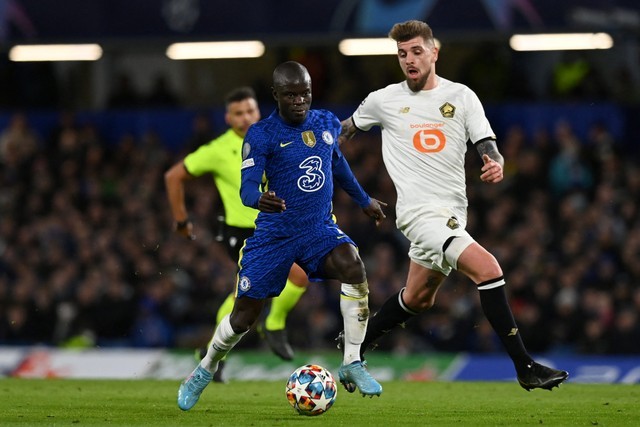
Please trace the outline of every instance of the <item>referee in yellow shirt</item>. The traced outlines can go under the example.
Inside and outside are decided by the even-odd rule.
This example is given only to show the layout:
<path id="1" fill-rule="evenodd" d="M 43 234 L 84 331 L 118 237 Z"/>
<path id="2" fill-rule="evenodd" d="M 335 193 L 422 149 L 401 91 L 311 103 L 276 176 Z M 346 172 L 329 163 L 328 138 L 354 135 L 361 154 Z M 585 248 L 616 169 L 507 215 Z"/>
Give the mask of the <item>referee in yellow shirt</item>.
<path id="1" fill-rule="evenodd" d="M 207 174 L 212 175 L 224 207 L 224 234 L 222 242 L 227 249 L 229 255 L 237 264 L 240 250 L 245 239 L 253 233 L 258 210 L 244 206 L 240 198 L 242 151 L 243 139 L 249 127 L 260 119 L 260 113 L 254 91 L 248 87 L 240 87 L 230 92 L 225 99 L 226 112 L 225 119 L 230 128 L 222 135 L 197 149 L 175 164 L 165 174 L 165 185 L 175 224 L 175 230 L 187 238 L 194 239 L 193 225 L 190 221 L 185 202 L 184 185 L 186 181 Z M 294 263 L 283 292 L 272 300 L 270 312 L 259 329 L 274 353 L 285 360 L 292 360 L 293 350 L 288 342 L 285 328 L 286 318 L 306 289 L 308 279 L 304 271 Z M 234 302 L 234 293 L 230 293 L 217 312 L 217 322 L 232 311 Z M 214 381 L 222 382 L 222 370 L 225 363 L 220 363 L 218 370 L 214 375 Z M 197 350 L 199 354 L 206 354 L 206 348 Z"/>

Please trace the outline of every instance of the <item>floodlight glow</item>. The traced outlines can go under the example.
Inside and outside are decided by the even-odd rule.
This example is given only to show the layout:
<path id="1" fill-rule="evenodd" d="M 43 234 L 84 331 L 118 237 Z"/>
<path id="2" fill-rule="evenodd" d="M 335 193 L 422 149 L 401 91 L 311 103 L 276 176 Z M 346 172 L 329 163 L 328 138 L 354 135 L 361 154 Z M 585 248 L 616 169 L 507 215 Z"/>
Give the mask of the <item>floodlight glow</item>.
<path id="1" fill-rule="evenodd" d="M 363 38 L 361 39 L 345 39 L 340 42 L 338 46 L 339 50 L 343 55 L 348 56 L 384 55 L 397 55 L 397 47 L 396 42 L 388 38 Z"/>
<path id="2" fill-rule="evenodd" d="M 167 48 L 166 53 L 167 57 L 174 60 L 205 59 L 238 58 L 256 58 L 262 56 L 265 50 L 264 44 L 260 41 L 230 41 L 228 42 L 206 42 L 176 43 L 172 44 Z"/>
<path id="3" fill-rule="evenodd" d="M 609 49 L 613 47 L 613 39 L 608 33 L 569 33 L 565 34 L 544 34 L 526 35 L 518 34 L 511 36 L 510 43 L 511 48 L 517 51 L 541 51 L 564 50 L 580 50 Z"/>
<path id="4" fill-rule="evenodd" d="M 60 61 L 94 61 L 100 59 L 103 51 L 100 45 L 96 44 L 53 44 L 49 45 L 17 45 L 12 47 L 9 52 L 9 60 L 16 62 Z"/>
<path id="5" fill-rule="evenodd" d="M 345 39 L 340 42 L 338 46 L 340 52 L 346 56 L 364 56 L 387 55 L 397 55 L 397 43 L 393 40 L 389 38 L 357 38 L 353 39 Z M 440 41 L 434 38 L 436 48 L 440 48 Z"/>

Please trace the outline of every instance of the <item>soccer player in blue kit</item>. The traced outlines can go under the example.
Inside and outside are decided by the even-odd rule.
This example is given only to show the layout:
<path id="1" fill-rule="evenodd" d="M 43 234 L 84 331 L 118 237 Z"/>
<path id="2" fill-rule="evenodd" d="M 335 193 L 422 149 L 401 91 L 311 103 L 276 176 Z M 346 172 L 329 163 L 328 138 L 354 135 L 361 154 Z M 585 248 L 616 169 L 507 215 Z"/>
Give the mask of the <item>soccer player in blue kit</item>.
<path id="1" fill-rule="evenodd" d="M 178 406 L 187 411 L 196 404 L 202 392 L 211 380 L 219 362 L 242 338 L 257 320 L 268 298 L 280 295 L 291 266 L 295 262 L 305 270 L 311 281 L 332 279 L 341 281 L 340 307 L 344 322 L 345 340 L 343 362 L 338 372 L 339 380 L 344 384 L 354 384 L 363 395 L 381 395 L 382 387 L 367 371 L 360 357 L 360 346 L 364 338 L 369 317 L 367 280 L 364 265 L 351 238 L 339 229 L 332 216 L 333 178 L 378 225 L 385 217 L 382 208 L 385 204 L 368 196 L 355 178 L 336 142 L 341 130 L 340 120 L 327 110 L 311 110 L 311 78 L 306 67 L 290 60 L 277 66 L 273 73 L 273 95 L 278 107 L 269 117 L 251 126 L 244 139 L 243 150 L 241 197 L 245 205 L 259 209 L 254 235 L 246 240 L 240 256 L 235 305 L 232 312 L 219 323 L 205 357 L 178 389 Z M 261 192 L 265 184 L 267 191 Z"/>

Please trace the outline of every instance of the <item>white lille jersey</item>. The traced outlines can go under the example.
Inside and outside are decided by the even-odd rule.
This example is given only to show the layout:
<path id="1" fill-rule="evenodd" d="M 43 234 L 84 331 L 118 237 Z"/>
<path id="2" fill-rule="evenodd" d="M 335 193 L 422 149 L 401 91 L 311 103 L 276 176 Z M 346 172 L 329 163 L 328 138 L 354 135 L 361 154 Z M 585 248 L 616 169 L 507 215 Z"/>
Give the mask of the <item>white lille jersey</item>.
<path id="1" fill-rule="evenodd" d="M 356 127 L 365 131 L 376 125 L 381 126 L 383 159 L 388 172 L 395 185 L 398 196 L 397 207 L 398 218 L 425 207 L 467 207 L 464 162 L 468 139 L 474 143 L 495 137 L 477 95 L 466 86 L 437 76 L 438 84 L 434 89 L 412 93 L 405 82 L 393 84 L 369 94 L 352 116 Z"/>

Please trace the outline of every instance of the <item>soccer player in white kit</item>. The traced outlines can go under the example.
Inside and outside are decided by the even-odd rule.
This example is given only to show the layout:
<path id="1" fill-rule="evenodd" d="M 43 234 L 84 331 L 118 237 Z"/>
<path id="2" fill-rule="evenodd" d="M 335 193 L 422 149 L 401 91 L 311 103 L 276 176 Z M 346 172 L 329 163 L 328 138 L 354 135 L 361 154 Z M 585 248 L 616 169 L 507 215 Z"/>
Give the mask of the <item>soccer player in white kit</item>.
<path id="1" fill-rule="evenodd" d="M 483 107 L 476 94 L 466 86 L 437 76 L 435 67 L 439 52 L 435 44 L 431 28 L 424 22 L 414 20 L 394 25 L 388 36 L 397 42 L 398 60 L 407 80 L 370 93 L 351 117 L 342 122 L 343 129 L 339 139 L 341 144 L 354 136 L 357 131 L 366 131 L 375 125 L 381 128 L 383 160 L 397 191 L 397 226 L 411 242 L 409 253 L 410 263 L 406 286 L 386 301 L 378 313 L 370 319 L 365 340 L 361 348 L 363 352 L 378 338 L 409 319 L 433 306 L 438 289 L 452 269 L 457 269 L 477 285 L 484 314 L 501 340 L 513 362 L 520 385 L 527 390 L 535 388 L 552 389 L 569 377 L 567 372 L 550 368 L 535 362 L 525 349 L 506 297 L 503 272 L 495 257 L 473 239 L 465 229 L 467 220 L 466 208 L 468 203 L 466 195 L 464 159 L 468 140 L 472 142 L 483 160 L 480 179 L 488 184 L 502 182 L 504 160 L 497 148 L 495 135 L 485 115 Z"/>

